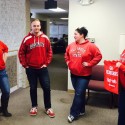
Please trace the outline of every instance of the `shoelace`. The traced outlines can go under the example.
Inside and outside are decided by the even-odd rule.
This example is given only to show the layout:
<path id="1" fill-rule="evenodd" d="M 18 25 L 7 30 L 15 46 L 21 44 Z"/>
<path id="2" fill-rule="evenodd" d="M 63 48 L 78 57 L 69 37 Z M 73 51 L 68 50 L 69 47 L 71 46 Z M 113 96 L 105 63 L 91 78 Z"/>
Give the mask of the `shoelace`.
<path id="1" fill-rule="evenodd" d="M 71 120 L 75 119 L 74 118 L 74 117 L 70 115 Z"/>
<path id="2" fill-rule="evenodd" d="M 52 109 L 48 109 L 47 112 L 53 113 L 53 110 Z"/>
<path id="3" fill-rule="evenodd" d="M 31 111 L 35 112 L 36 111 L 37 113 L 37 108 L 32 108 Z"/>

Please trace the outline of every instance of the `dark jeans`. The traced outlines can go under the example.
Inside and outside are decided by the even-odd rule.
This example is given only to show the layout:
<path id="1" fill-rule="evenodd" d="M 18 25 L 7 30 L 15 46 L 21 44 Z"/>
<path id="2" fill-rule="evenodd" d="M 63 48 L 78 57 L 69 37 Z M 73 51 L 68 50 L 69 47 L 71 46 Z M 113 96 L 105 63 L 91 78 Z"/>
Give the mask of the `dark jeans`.
<path id="1" fill-rule="evenodd" d="M 8 104 L 10 93 L 10 86 L 8 78 L 8 76 L 5 69 L 4 70 L 0 70 L 0 88 L 2 93 L 1 100 L 1 105 L 3 110 L 6 110 L 8 106 Z"/>
<path id="2" fill-rule="evenodd" d="M 71 75 L 71 79 L 73 87 L 74 87 L 75 93 L 72 105 L 70 111 L 70 115 L 74 116 L 76 118 L 80 115 L 78 114 L 85 112 L 85 96 L 86 88 L 88 87 L 89 79 L 90 81 L 90 76 L 84 77 L 79 76 Z"/>
<path id="3" fill-rule="evenodd" d="M 123 89 L 121 89 L 119 94 L 119 98 L 118 111 L 119 115 L 118 116 L 118 125 L 125 125 L 125 90 Z"/>
<path id="4" fill-rule="evenodd" d="M 38 105 L 37 102 L 37 85 L 38 79 L 43 90 L 44 104 L 44 105 L 46 109 L 51 108 L 51 103 L 50 90 L 51 92 L 50 87 L 50 80 L 48 72 L 48 69 L 45 67 L 40 69 L 26 68 L 26 72 L 30 87 L 30 98 L 31 96 L 32 107 L 36 107 Z"/>

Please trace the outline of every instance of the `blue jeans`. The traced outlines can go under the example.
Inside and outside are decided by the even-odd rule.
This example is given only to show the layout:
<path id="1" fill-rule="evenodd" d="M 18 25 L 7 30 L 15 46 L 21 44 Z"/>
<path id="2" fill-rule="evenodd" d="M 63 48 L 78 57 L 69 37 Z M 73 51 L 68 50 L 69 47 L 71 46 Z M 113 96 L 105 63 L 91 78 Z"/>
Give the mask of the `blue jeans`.
<path id="1" fill-rule="evenodd" d="M 50 86 L 50 80 L 48 71 L 47 67 L 45 67 L 40 69 L 26 68 L 26 72 L 30 87 L 30 94 L 32 105 L 32 107 L 36 107 L 38 105 L 37 102 L 37 87 L 38 79 L 43 90 L 44 104 L 44 105 L 46 109 L 51 108 L 51 102 L 50 91 L 51 93 Z"/>
<path id="2" fill-rule="evenodd" d="M 10 94 L 10 86 L 8 78 L 8 76 L 5 69 L 4 70 L 0 70 L 0 88 L 2 93 L 1 100 L 1 105 L 4 111 L 4 109 L 7 109 L 8 105 L 9 98 Z"/>
<path id="3" fill-rule="evenodd" d="M 120 89 L 119 96 L 118 111 L 119 113 L 118 118 L 118 125 L 125 125 L 125 91 L 123 88 L 121 91 Z"/>
<path id="4" fill-rule="evenodd" d="M 83 76 L 84 77 L 80 76 L 76 76 L 72 74 L 71 75 L 71 79 L 73 87 L 74 87 L 75 93 L 72 105 L 70 111 L 70 115 L 74 116 L 76 118 L 78 117 L 80 113 L 84 113 L 85 111 L 85 98 L 86 88 L 88 87 L 89 79 L 90 81 L 90 76 L 85 77 Z"/>

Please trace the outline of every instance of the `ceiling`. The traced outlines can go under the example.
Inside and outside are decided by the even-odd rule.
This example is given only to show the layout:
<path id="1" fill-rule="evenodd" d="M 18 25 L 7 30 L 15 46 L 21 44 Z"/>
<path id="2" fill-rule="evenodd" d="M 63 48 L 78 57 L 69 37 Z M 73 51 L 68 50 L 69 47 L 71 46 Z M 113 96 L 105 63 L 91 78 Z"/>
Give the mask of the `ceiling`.
<path id="1" fill-rule="evenodd" d="M 51 10 L 44 9 L 45 7 L 44 3 L 46 3 L 44 2 L 48 0 L 30 0 L 30 8 L 31 12 L 33 15 L 36 14 L 41 15 L 48 18 L 53 19 L 65 18 L 68 17 L 69 5 L 69 0 L 54 0 L 57 1 L 57 5 L 58 7 L 66 10 L 66 12 L 58 12 L 58 13 L 50 11 Z"/>

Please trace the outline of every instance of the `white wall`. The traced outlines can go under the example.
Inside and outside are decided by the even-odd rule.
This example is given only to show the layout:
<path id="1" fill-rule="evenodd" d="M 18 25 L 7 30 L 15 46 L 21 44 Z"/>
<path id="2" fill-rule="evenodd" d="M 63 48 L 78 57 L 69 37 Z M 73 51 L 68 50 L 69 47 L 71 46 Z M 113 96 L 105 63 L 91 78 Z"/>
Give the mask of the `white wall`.
<path id="1" fill-rule="evenodd" d="M 103 58 L 100 64 L 103 64 L 104 59 L 108 60 L 119 59 L 118 47 L 119 45 L 119 38 L 121 33 L 125 33 L 125 18 L 124 14 L 125 10 L 124 4 L 125 6 L 125 0 L 93 0 L 96 1 L 92 4 L 87 6 L 84 6 L 80 5 L 79 0 L 69 0 L 69 33 L 68 31 L 69 37 L 69 42 L 70 44 L 73 40 L 74 42 L 73 34 L 74 36 L 74 30 L 78 27 L 80 27 L 85 26 L 88 30 L 89 31 L 88 36 L 89 37 L 95 38 L 95 43 L 100 49 L 103 55 Z M 68 89 L 72 89 L 71 80 L 70 82 L 70 77 L 68 74 Z"/>

